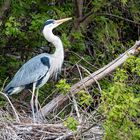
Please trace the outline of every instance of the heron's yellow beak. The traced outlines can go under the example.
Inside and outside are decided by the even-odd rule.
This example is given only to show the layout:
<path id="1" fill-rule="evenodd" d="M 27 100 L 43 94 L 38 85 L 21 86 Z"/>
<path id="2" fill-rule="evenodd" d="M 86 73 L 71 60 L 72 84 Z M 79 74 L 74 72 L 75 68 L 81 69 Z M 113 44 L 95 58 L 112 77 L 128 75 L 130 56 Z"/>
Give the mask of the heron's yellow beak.
<path id="1" fill-rule="evenodd" d="M 58 20 L 55 20 L 54 24 L 55 22 L 57 24 L 57 26 L 67 21 L 72 19 L 71 16 L 70 18 L 66 18 Z"/>

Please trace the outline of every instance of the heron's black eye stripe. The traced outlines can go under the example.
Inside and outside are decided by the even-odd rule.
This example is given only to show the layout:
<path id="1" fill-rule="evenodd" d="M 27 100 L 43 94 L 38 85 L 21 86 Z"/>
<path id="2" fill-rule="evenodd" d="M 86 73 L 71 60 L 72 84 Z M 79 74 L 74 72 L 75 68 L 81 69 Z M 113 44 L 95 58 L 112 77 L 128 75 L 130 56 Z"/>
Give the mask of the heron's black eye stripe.
<path id="1" fill-rule="evenodd" d="M 54 20 L 50 20 L 46 22 L 45 25 L 50 25 L 48 24 L 54 23 Z"/>
<path id="2" fill-rule="evenodd" d="M 54 21 L 56 20 L 50 19 L 51 20 L 47 20 L 41 30 L 42 32 L 45 26 L 50 24 L 54 24 Z"/>
<path id="3" fill-rule="evenodd" d="M 50 62 L 48 57 L 43 57 L 40 59 L 43 65 L 48 66 L 49 69 L 50 67 Z"/>

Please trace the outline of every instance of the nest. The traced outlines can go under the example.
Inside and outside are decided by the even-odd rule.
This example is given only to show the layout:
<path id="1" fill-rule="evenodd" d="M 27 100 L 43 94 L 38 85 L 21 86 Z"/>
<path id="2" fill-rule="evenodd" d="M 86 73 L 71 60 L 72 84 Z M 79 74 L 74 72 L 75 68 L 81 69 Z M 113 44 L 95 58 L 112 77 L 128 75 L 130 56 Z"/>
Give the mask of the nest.
<path id="1" fill-rule="evenodd" d="M 6 107 L 5 105 L 5 111 L 4 109 L 0 109 L 0 140 L 67 140 L 72 139 L 76 140 L 80 139 L 89 140 L 95 139 L 93 140 L 101 140 L 103 136 L 103 131 L 101 123 L 103 118 L 101 117 L 103 116 L 98 113 L 97 109 L 91 112 L 87 112 L 81 108 L 78 109 L 78 105 L 74 97 L 73 95 L 73 104 L 71 109 L 69 113 L 67 113 L 63 119 L 57 114 L 59 114 L 67 108 L 65 107 L 58 113 L 50 113 L 51 117 L 47 119 L 43 116 L 41 114 L 43 113 L 36 113 L 36 123 L 33 123 L 33 119 L 30 115 L 31 111 L 28 115 L 24 110 L 25 109 L 17 110 L 21 112 L 17 112 L 14 106 L 7 96 L 1 92 L 2 95 L 8 100 L 9 104 L 8 103 Z M 64 122 L 68 119 L 69 115 L 77 121 L 76 128 L 75 130 L 70 129 L 70 127 L 64 125 Z M 74 119 L 70 122 L 73 123 Z M 20 105 L 22 109 L 22 105 L 20 104 Z"/>
<path id="2" fill-rule="evenodd" d="M 26 118 L 24 115 L 24 117 L 20 115 L 20 118 L 21 122 L 19 123 L 17 123 L 15 118 L 10 114 L 6 111 L 2 110 L 0 110 L 0 139 L 3 140 L 56 140 L 75 139 L 79 139 L 83 138 L 88 140 L 90 139 L 101 140 L 103 135 L 103 130 L 97 125 L 88 125 L 92 123 L 90 122 L 83 123 L 83 125 L 79 125 L 77 131 L 72 131 L 65 126 L 64 125 L 60 120 L 58 122 L 54 121 L 56 122 L 50 124 L 49 122 L 43 123 L 34 123 L 30 122 L 31 118 L 26 116 Z M 25 121 L 26 119 L 26 123 Z"/>

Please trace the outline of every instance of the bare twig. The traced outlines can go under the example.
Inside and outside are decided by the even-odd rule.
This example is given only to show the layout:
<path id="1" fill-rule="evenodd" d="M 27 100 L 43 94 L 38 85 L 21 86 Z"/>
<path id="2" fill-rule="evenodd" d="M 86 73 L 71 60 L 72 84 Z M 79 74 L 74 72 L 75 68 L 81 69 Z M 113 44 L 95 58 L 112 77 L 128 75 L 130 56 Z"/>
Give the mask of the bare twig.
<path id="1" fill-rule="evenodd" d="M 101 94 L 101 91 L 102 93 L 101 87 L 98 81 L 93 77 L 92 77 L 94 81 L 95 79 L 96 84 L 97 84 Z M 92 74 L 85 68 L 80 65 L 80 67 L 84 70 L 90 75 Z"/>
<path id="2" fill-rule="evenodd" d="M 17 123 L 18 122 L 20 122 L 20 120 L 16 111 L 16 110 L 10 100 L 7 95 L 0 91 L 0 95 L 1 93 L 8 101 L 12 108 L 16 118 Z"/>
<path id="3" fill-rule="evenodd" d="M 78 107 L 76 100 L 74 96 L 74 94 L 71 94 L 73 101 L 74 106 L 78 119 L 80 125 L 82 122 L 82 120 L 79 112 Z"/>
<path id="4" fill-rule="evenodd" d="M 54 140 L 64 140 L 69 138 L 75 135 L 74 134 L 73 132 L 68 132 L 70 133 L 67 133 L 61 136 Z"/>
<path id="5" fill-rule="evenodd" d="M 76 64 L 78 71 L 80 75 L 80 79 L 82 80 L 83 79 L 82 76 L 81 72 L 78 65 Z M 83 86 L 85 90 L 85 92 L 86 90 L 87 92 L 86 87 L 83 82 Z"/>

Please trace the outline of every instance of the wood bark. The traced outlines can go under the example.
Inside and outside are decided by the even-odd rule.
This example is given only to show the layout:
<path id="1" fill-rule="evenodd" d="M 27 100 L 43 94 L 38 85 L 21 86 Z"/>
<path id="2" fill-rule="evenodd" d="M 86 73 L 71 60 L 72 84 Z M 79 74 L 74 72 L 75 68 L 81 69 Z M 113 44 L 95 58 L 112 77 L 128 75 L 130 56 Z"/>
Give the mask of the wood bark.
<path id="1" fill-rule="evenodd" d="M 102 68 L 96 71 L 87 77 L 86 77 L 77 83 L 72 86 L 70 90 L 71 93 L 74 94 L 78 92 L 86 87 L 90 86 L 95 83 L 99 80 L 103 78 L 107 75 L 108 75 L 118 67 L 122 65 L 131 55 L 137 55 L 139 53 L 140 49 L 140 41 L 136 41 L 136 43 L 128 50 L 113 61 L 106 65 Z M 52 100 L 41 109 L 41 111 L 44 115 L 45 116 L 46 116 L 52 111 L 59 108 L 63 103 L 69 100 L 68 96 L 66 96 L 62 94 L 58 95 L 57 97 Z"/>

